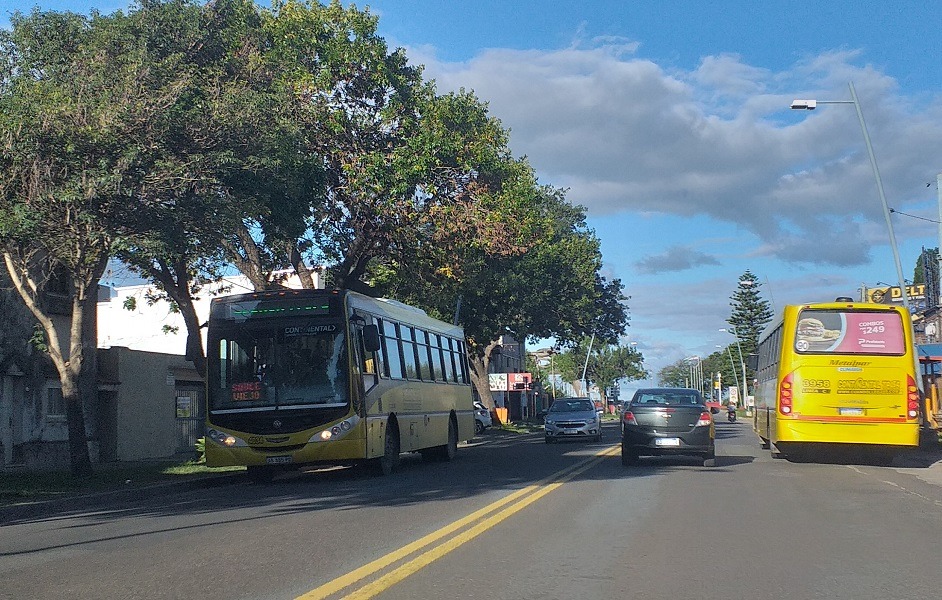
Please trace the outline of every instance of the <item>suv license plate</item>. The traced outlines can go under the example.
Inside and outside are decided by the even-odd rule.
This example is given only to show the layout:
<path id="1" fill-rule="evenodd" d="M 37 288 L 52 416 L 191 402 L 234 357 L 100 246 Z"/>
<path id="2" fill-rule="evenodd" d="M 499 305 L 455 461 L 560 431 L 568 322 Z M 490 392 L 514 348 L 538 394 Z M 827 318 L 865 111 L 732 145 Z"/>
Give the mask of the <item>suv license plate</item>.
<path id="1" fill-rule="evenodd" d="M 288 455 L 289 456 L 271 456 L 266 458 L 267 464 L 288 464 L 293 462 L 292 456 Z"/>
<path id="2" fill-rule="evenodd" d="M 654 441 L 656 446 L 680 446 L 680 438 L 658 438 Z"/>

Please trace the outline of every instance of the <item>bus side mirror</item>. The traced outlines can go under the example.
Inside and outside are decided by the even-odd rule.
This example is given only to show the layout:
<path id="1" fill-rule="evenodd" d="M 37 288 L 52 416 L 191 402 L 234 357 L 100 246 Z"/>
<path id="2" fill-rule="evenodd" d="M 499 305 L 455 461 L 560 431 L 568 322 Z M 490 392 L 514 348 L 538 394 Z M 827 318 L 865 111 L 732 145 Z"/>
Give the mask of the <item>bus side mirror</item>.
<path id="1" fill-rule="evenodd" d="M 371 324 L 365 326 L 362 330 L 362 332 L 365 350 L 370 353 L 378 351 L 380 348 L 380 340 L 378 328 L 376 324 Z"/>

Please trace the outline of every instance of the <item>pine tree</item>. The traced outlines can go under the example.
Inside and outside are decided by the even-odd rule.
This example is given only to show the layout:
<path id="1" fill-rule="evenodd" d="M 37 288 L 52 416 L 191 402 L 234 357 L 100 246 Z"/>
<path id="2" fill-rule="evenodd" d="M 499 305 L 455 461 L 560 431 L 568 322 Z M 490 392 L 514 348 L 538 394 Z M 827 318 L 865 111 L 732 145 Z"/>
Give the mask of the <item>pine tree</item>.
<path id="1" fill-rule="evenodd" d="M 760 292 L 761 283 L 751 271 L 747 270 L 739 277 L 737 289 L 731 297 L 732 312 L 727 321 L 732 327 L 742 346 L 743 355 L 751 353 L 757 345 L 758 339 L 764 328 L 773 318 L 773 314 L 770 303 L 761 297 Z"/>

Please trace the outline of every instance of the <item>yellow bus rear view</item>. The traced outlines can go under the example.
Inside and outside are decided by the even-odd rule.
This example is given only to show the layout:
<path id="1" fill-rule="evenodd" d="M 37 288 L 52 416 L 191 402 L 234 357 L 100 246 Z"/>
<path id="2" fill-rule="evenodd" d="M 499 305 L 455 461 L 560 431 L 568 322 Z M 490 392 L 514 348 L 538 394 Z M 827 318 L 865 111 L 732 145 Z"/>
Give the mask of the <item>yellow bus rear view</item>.
<path id="1" fill-rule="evenodd" d="M 921 418 L 911 319 L 908 310 L 899 306 L 855 302 L 842 298 L 835 302 L 786 306 L 780 319 L 767 329 L 760 339 L 754 364 L 757 380 L 754 428 L 764 447 L 770 448 L 774 457 L 797 455 L 806 451 L 853 446 L 881 452 L 887 457 L 904 448 L 918 446 Z"/>

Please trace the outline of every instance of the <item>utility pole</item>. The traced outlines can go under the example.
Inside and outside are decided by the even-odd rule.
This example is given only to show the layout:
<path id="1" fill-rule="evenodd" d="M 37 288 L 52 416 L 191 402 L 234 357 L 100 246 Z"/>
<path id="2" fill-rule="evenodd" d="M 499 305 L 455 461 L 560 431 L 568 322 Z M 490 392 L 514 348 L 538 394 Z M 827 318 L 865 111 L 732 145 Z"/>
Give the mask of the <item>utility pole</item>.
<path id="1" fill-rule="evenodd" d="M 939 221 L 938 230 L 939 246 L 937 256 L 939 264 L 939 283 L 937 292 L 939 294 L 936 299 L 938 306 L 942 306 L 942 172 L 937 175 L 937 193 L 938 201 Z"/>

